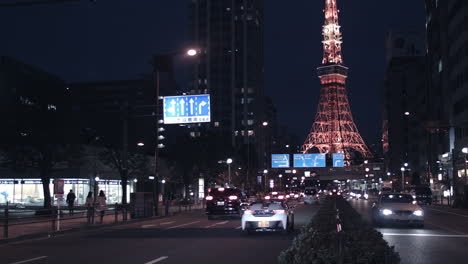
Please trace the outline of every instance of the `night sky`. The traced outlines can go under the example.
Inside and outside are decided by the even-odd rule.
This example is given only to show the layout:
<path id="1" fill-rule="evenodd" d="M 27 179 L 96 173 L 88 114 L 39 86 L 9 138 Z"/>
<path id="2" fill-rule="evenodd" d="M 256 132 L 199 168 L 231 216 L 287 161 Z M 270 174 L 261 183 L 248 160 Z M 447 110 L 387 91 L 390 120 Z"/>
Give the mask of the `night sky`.
<path id="1" fill-rule="evenodd" d="M 190 45 L 188 37 L 188 0 L 97 0 L 93 2 L 85 0 L 78 3 L 56 4 L 45 6 L 0 8 L 0 55 L 12 56 L 57 75 L 69 82 L 84 81 L 131 79 L 139 78 L 150 71 L 149 61 L 152 55 L 184 49 Z M 305 139 L 314 119 L 319 93 L 319 81 L 315 70 L 321 63 L 322 52 L 321 39 L 321 27 L 323 23 L 323 0 L 265 0 L 265 92 L 272 97 L 277 109 L 280 122 L 287 126 L 293 134 Z M 343 47 L 344 64 L 349 67 L 348 92 L 352 111 L 359 130 L 368 144 L 380 142 L 381 112 L 381 99 L 385 62 L 385 39 L 387 32 L 393 29 L 416 29 L 424 31 L 424 0 L 338 0 L 344 42 Z"/>

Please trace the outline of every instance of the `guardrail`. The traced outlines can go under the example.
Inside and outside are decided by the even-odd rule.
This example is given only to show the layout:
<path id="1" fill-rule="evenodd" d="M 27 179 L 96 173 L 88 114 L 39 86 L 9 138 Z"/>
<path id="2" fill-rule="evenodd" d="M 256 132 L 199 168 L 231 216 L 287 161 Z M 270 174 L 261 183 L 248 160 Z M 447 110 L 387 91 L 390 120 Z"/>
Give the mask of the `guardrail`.
<path id="1" fill-rule="evenodd" d="M 107 224 L 120 224 L 128 222 L 131 219 L 140 219 L 145 217 L 141 215 L 138 215 L 134 209 L 129 205 L 116 204 L 110 205 L 104 210 L 100 210 L 95 207 L 86 208 L 81 206 L 75 207 L 71 212 L 68 207 L 54 207 L 50 209 L 19 209 L 11 206 L 7 203 L 4 207 L 0 207 L 0 228 L 2 228 L 1 236 L 0 240 L 23 236 L 45 233 L 52 236 L 58 232 L 72 229 L 76 229 Z M 172 201 L 168 202 L 160 203 L 157 216 L 168 216 L 185 211 L 201 208 L 203 204 L 199 205 L 195 205 L 191 203 L 184 204 L 183 202 Z M 146 217 L 152 217 L 155 214 L 152 214 Z"/>

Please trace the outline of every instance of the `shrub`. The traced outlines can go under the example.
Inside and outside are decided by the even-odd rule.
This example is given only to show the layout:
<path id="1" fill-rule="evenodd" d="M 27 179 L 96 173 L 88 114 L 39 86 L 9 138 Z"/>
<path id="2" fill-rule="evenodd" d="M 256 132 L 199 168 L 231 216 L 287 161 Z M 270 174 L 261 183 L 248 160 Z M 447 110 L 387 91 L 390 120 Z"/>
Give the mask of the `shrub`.
<path id="1" fill-rule="evenodd" d="M 351 206 L 347 201 L 340 197 L 335 198 L 328 198 L 326 200 L 310 223 L 303 228 L 298 236 L 294 238 L 291 246 L 280 254 L 279 261 L 282 264 L 326 264 L 339 263 L 339 259 L 344 263 L 373 264 L 395 264 L 400 262 L 399 255 L 387 243 L 383 238 L 381 233 L 369 226 Z M 337 213 L 336 209 L 338 209 L 343 231 L 338 233 L 336 229 L 336 219 Z"/>

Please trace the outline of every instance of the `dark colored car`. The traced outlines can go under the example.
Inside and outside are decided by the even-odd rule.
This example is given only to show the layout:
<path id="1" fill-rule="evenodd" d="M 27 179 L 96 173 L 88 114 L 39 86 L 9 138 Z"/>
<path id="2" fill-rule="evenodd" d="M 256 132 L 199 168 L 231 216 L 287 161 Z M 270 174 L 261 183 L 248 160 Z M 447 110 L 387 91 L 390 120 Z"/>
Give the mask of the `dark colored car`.
<path id="1" fill-rule="evenodd" d="M 432 192 L 430 188 L 426 186 L 417 186 L 414 191 L 416 198 L 417 203 L 422 204 L 432 204 Z"/>
<path id="2" fill-rule="evenodd" d="M 209 219 L 212 219 L 216 216 L 232 216 L 241 217 L 244 207 L 248 205 L 246 195 L 241 190 L 233 188 L 218 188 L 210 191 L 210 193 L 205 197 L 206 203 L 206 213 Z"/>

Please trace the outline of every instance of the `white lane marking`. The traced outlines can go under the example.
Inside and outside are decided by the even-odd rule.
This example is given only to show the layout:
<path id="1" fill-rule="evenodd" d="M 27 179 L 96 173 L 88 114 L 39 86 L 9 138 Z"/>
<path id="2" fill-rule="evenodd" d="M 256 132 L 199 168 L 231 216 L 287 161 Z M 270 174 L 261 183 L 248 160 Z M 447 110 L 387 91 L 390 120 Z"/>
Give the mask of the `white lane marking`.
<path id="1" fill-rule="evenodd" d="M 227 223 L 230 221 L 224 221 L 222 222 L 214 223 L 214 224 L 204 227 L 207 228 L 213 227 L 218 225 L 222 225 Z"/>
<path id="2" fill-rule="evenodd" d="M 406 234 L 398 233 L 383 233 L 384 236 L 406 236 L 425 237 L 455 237 L 464 238 L 468 238 L 468 235 L 457 235 L 439 234 L 423 234 L 413 233 L 415 234 L 410 233 Z"/>
<path id="3" fill-rule="evenodd" d="M 46 258 L 48 257 L 46 256 L 42 256 L 38 257 L 30 259 L 17 262 L 11 263 L 12 264 L 18 264 L 25 263 L 41 259 Z"/>
<path id="4" fill-rule="evenodd" d="M 449 228 L 439 225 L 435 224 L 431 221 L 429 221 L 425 220 L 425 222 L 433 226 L 437 227 L 441 229 L 447 230 L 447 231 L 455 233 L 461 235 L 465 235 L 465 233 L 455 230 L 451 228 Z"/>
<path id="5" fill-rule="evenodd" d="M 243 226 L 239 226 L 234 229 L 241 229 L 242 227 Z"/>
<path id="6" fill-rule="evenodd" d="M 145 263 L 146 264 L 153 264 L 159 262 L 168 258 L 168 256 L 163 256 L 161 257 L 156 259 Z"/>
<path id="7" fill-rule="evenodd" d="M 428 207 L 427 208 L 427 209 L 440 212 L 442 213 L 449 214 L 461 217 L 468 218 L 468 215 L 464 215 L 456 213 L 450 212 L 445 211 L 432 208 Z"/>
<path id="8" fill-rule="evenodd" d="M 158 224 L 147 224 L 149 225 L 142 225 L 141 228 L 148 228 L 156 226 L 158 226 Z M 165 222 L 159 223 L 159 225 L 168 225 L 173 223 L 176 221 L 171 221 L 169 222 Z"/>
<path id="9" fill-rule="evenodd" d="M 168 230 L 176 228 L 185 226 L 193 224 L 200 222 L 201 221 L 196 221 L 188 223 L 175 226 L 169 227 L 163 230 Z"/>

